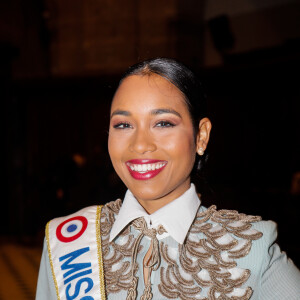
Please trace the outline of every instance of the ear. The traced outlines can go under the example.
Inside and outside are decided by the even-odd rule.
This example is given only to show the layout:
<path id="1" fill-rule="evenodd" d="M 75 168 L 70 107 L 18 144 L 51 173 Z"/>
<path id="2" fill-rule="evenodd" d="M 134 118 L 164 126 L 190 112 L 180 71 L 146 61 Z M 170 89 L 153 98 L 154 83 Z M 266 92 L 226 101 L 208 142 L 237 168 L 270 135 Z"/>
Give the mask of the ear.
<path id="1" fill-rule="evenodd" d="M 212 126 L 211 122 L 208 118 L 204 118 L 200 120 L 199 125 L 199 129 L 196 140 L 196 150 L 199 155 L 203 155 L 205 150 L 206 150 L 209 139 Z"/>

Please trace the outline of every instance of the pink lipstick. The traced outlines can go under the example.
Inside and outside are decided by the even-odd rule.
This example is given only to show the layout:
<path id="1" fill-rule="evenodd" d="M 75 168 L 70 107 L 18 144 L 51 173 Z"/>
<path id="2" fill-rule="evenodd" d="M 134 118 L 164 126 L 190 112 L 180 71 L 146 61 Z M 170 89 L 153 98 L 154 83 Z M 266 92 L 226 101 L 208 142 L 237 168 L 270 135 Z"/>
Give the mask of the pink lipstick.
<path id="1" fill-rule="evenodd" d="M 134 159 L 126 162 L 126 165 L 131 175 L 134 179 L 141 180 L 147 180 L 152 178 L 158 175 L 164 168 L 167 164 L 167 161 L 160 160 L 146 159 Z"/>

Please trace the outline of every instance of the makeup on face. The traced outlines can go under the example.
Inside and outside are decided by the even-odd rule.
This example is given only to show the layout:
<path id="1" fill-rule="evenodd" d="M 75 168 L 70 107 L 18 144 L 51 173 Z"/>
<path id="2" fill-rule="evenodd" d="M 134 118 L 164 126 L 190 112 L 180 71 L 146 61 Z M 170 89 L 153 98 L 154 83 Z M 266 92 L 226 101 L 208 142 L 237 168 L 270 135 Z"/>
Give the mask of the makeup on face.
<path id="1" fill-rule="evenodd" d="M 131 176 L 135 179 L 140 180 L 147 180 L 153 178 L 159 174 L 165 167 L 167 165 L 167 161 L 148 159 L 134 159 L 126 162 L 126 165 L 129 171 Z"/>
<path id="2" fill-rule="evenodd" d="M 173 85 L 165 79 L 157 75 L 145 76 L 133 75 L 125 79 L 118 89 L 114 97 L 111 108 L 111 115 L 108 145 L 111 160 L 116 171 L 121 179 L 147 211 L 154 211 L 150 206 L 154 205 L 156 209 L 175 199 L 185 192 L 190 186 L 190 174 L 195 160 L 196 149 L 193 126 L 189 111 L 181 92 Z"/>

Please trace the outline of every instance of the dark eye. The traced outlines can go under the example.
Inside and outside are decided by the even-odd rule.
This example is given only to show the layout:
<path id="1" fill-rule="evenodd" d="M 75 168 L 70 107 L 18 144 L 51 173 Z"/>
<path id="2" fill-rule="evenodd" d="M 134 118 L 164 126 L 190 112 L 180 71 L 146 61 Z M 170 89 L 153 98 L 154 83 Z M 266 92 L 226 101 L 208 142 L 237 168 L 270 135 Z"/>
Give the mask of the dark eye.
<path id="1" fill-rule="evenodd" d="M 157 123 L 156 126 L 157 127 L 172 127 L 176 126 L 172 123 L 168 121 L 161 121 Z"/>
<path id="2" fill-rule="evenodd" d="M 118 129 L 125 129 L 133 127 L 131 125 L 131 124 L 124 122 L 120 123 L 119 123 L 113 126 L 113 128 Z"/>

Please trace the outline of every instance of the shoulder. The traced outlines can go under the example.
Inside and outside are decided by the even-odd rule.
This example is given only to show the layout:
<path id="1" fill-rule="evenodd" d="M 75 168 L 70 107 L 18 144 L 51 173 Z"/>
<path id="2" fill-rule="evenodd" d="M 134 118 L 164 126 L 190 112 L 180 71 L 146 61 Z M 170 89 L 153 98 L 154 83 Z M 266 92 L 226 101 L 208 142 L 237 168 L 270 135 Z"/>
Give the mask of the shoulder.
<path id="1" fill-rule="evenodd" d="M 108 240 L 111 229 L 115 221 L 116 214 L 117 216 L 122 205 L 122 203 L 121 199 L 117 199 L 117 200 L 109 202 L 104 205 L 101 210 L 100 225 L 102 240 L 104 244 L 108 243 Z"/>
<path id="2" fill-rule="evenodd" d="M 240 235 L 242 231 L 248 234 L 256 232 L 261 232 L 258 234 L 258 238 L 260 238 L 265 234 L 270 237 L 277 238 L 277 224 L 272 221 L 265 221 L 259 216 L 250 215 L 233 210 L 222 209 L 218 210 L 216 206 L 213 205 L 207 208 L 203 206 L 200 207 L 196 215 L 196 220 L 203 222 L 207 222 L 215 225 L 217 224 L 221 225 L 227 229 L 234 234 L 237 233 Z M 252 229 L 252 231 L 249 230 Z"/>
<path id="3" fill-rule="evenodd" d="M 120 209 L 122 205 L 122 200 L 120 199 L 118 199 L 114 201 L 111 201 L 103 205 L 101 214 L 111 214 L 115 215 L 118 214 Z"/>
<path id="4" fill-rule="evenodd" d="M 215 206 L 207 208 L 203 207 L 199 209 L 195 222 L 198 227 L 203 228 L 202 231 L 205 234 L 206 244 L 215 246 L 213 250 L 221 250 L 220 255 L 233 260 L 239 268 L 249 271 L 249 278 L 247 284 L 252 288 L 254 299 L 283 299 L 285 294 L 291 296 L 290 299 L 297 299 L 295 295 L 298 295 L 300 291 L 299 283 L 300 277 L 300 273 L 291 260 L 287 257 L 285 252 L 282 252 L 276 242 L 277 234 L 277 224 L 272 221 L 264 221 L 258 216 L 247 215 L 233 210 L 217 210 Z M 285 281 L 281 280 L 285 277 Z"/>
<path id="5" fill-rule="evenodd" d="M 265 243 L 266 246 L 271 245 L 277 238 L 277 223 L 273 222 L 275 221 L 267 220 L 261 220 L 261 221 L 254 223 L 253 226 L 255 229 L 261 232 L 262 232 L 263 236 L 262 237 L 262 243 Z"/>
<path id="6" fill-rule="evenodd" d="M 200 207 L 191 231 L 194 232 L 201 232 L 204 239 L 210 244 L 222 251 L 226 251 L 230 259 L 234 259 L 240 265 L 244 268 L 248 269 L 252 269 L 254 273 L 260 273 L 262 267 L 269 254 L 269 248 L 275 241 L 277 236 L 276 223 L 269 221 L 262 221 L 260 216 L 249 215 L 233 210 L 217 210 L 216 206 L 212 206 L 208 208 Z"/>
<path id="7" fill-rule="evenodd" d="M 267 254 L 268 248 L 273 244 L 274 244 L 277 238 L 277 224 L 274 222 L 269 220 L 269 221 L 264 220 L 259 216 L 250 215 L 239 212 L 235 210 L 224 210 L 226 209 L 217 210 L 215 206 L 211 206 L 210 208 L 204 210 L 206 214 L 210 215 L 209 222 L 220 225 L 234 238 L 239 240 L 244 239 L 252 242 L 251 251 L 263 254 Z M 253 251 L 255 247 L 256 251 Z"/>
<path id="8" fill-rule="evenodd" d="M 206 223 L 211 224 L 207 227 L 212 227 L 221 226 L 226 232 L 236 236 L 240 238 L 250 238 L 254 240 L 261 238 L 263 235 L 262 229 L 266 230 L 270 225 L 263 226 L 257 224 L 264 223 L 268 223 L 261 220 L 261 216 L 246 215 L 248 214 L 241 213 L 235 210 L 228 210 L 224 209 L 218 210 L 214 204 L 208 208 L 201 206 L 198 211 L 196 215 L 195 224 L 199 224 Z"/>
<path id="9" fill-rule="evenodd" d="M 92 205 L 94 206 L 89 206 L 81 209 L 71 214 L 64 216 L 57 217 L 49 221 L 48 224 L 51 222 L 54 222 L 66 220 L 74 220 L 77 218 L 81 219 L 80 218 L 80 216 L 88 217 L 94 216 L 94 213 L 98 211 L 98 212 L 100 211 L 102 206 L 100 205 Z"/>
<path id="10" fill-rule="evenodd" d="M 122 202 L 119 198 L 117 200 L 109 202 L 104 205 L 95 205 L 83 208 L 71 214 L 65 216 L 57 217 L 49 221 L 46 226 L 46 239 L 49 235 L 49 232 L 55 232 L 58 238 L 65 242 L 71 240 L 73 236 L 77 236 L 81 232 L 85 231 L 94 226 L 94 224 L 100 221 L 100 229 L 102 234 L 108 233 L 113 225 L 115 219 L 115 215 L 119 212 Z"/>

